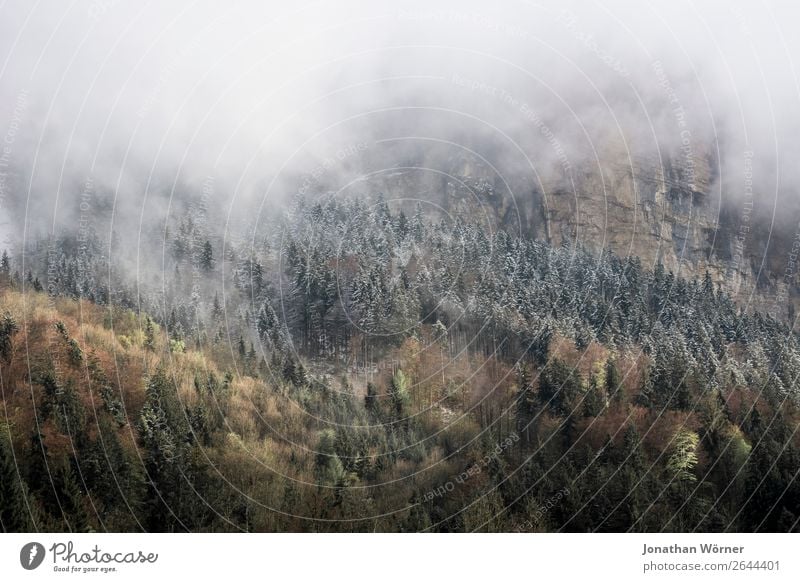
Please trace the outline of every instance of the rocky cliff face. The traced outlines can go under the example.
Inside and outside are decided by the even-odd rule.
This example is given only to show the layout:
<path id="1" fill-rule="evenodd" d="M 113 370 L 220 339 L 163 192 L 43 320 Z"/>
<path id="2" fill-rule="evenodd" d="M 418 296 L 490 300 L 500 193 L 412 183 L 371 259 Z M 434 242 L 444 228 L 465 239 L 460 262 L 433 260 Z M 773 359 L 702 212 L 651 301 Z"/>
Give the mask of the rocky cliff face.
<path id="1" fill-rule="evenodd" d="M 730 201 L 720 183 L 715 156 L 695 148 L 691 155 L 676 154 L 653 158 L 630 158 L 623 152 L 603 152 L 603 159 L 594 163 L 573 164 L 558 177 L 538 175 L 535 167 L 529 172 L 506 172 L 482 158 L 459 154 L 436 164 L 412 163 L 373 173 L 360 184 L 368 192 L 382 191 L 388 199 L 403 198 L 408 206 L 415 198 L 434 205 L 434 210 L 451 217 L 459 215 L 485 220 L 489 229 L 503 226 L 555 245 L 576 244 L 595 251 L 609 249 L 621 256 L 637 255 L 648 268 L 662 262 L 667 269 L 686 277 L 702 277 L 707 270 L 715 281 L 742 303 L 784 317 L 789 313 L 788 304 L 798 281 L 793 269 L 786 278 L 785 265 L 791 249 L 791 236 L 771 230 L 769 224 L 759 226 L 752 211 L 752 198 Z"/>
<path id="2" fill-rule="evenodd" d="M 716 242 L 719 231 L 719 202 L 710 191 L 715 171 L 710 158 L 703 156 L 692 160 L 666 159 L 663 164 L 653 160 L 636 160 L 632 163 L 609 163 L 576 169 L 569 189 L 562 187 L 547 191 L 535 191 L 533 209 L 542 206 L 548 239 L 552 244 L 577 243 L 595 249 L 608 248 L 621 255 L 638 255 L 645 264 L 653 265 L 661 261 L 667 268 L 690 276 L 709 269 L 719 281 L 729 277 L 739 278 L 739 272 L 719 256 L 725 252 Z"/>

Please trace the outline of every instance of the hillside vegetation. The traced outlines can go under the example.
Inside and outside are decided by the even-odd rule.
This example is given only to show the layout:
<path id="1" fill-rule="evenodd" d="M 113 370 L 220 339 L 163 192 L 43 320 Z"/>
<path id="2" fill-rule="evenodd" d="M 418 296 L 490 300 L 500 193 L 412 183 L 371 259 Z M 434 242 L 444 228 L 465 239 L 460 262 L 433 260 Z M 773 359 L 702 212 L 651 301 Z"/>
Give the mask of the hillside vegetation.
<path id="1" fill-rule="evenodd" d="M 288 217 L 225 246 L 192 208 L 169 230 L 169 271 L 162 293 L 135 288 L 118 273 L 104 286 L 109 270 L 96 242 L 80 251 L 64 237 L 57 259 L 24 274 L 15 273 L 16 257 L 3 260 L 0 302 L 0 370 L 3 406 L 0 429 L 0 524 L 7 531 L 792 531 L 800 518 L 800 446 L 797 379 L 800 363 L 797 335 L 781 322 L 742 309 L 710 282 L 685 280 L 658 266 L 649 271 L 636 259 L 548 245 L 457 218 L 450 222 L 426 219 L 419 208 L 393 211 L 380 199 L 297 203 Z"/>

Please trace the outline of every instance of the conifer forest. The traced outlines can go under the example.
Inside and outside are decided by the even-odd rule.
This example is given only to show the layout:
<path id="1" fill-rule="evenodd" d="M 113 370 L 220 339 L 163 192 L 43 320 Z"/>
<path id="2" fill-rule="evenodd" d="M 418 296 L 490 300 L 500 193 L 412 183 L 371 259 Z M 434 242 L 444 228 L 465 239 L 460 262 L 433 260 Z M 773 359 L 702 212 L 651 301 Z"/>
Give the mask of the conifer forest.
<path id="1" fill-rule="evenodd" d="M 533 13 L 529 4 L 442 8 L 361 3 L 366 24 L 328 5 L 297 15 L 288 7 L 140 8 L 134 2 L 89 2 L 23 23 L 30 7 L 18 1 L 0 7 L 0 532 L 800 532 L 800 181 L 796 173 L 797 91 L 788 74 L 748 75 L 771 90 L 769 108 L 758 84 L 741 79 L 749 67 L 746 53 L 730 75 L 700 33 L 677 32 L 686 39 L 685 53 L 670 35 L 642 34 L 642 47 L 604 32 L 578 7 Z M 627 22 L 657 29 L 657 19 L 631 13 Z"/>

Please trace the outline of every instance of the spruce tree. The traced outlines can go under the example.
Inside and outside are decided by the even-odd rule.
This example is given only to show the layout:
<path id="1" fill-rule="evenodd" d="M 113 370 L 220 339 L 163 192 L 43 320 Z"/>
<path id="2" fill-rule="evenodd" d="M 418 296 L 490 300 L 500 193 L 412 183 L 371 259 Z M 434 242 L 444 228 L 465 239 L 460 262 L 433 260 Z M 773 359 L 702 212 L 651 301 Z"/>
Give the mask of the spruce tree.
<path id="1" fill-rule="evenodd" d="M 213 248 L 210 241 L 206 240 L 203 245 L 200 255 L 199 261 L 201 269 L 207 272 L 212 270 L 214 267 L 214 263 Z"/>
<path id="2" fill-rule="evenodd" d="M 17 464 L 13 455 L 11 443 L 8 438 L 10 433 L 7 425 L 0 425 L 0 528 L 5 533 L 30 531 L 31 527 L 28 512 L 27 488 L 17 470 Z"/>
<path id="3" fill-rule="evenodd" d="M 150 317 L 146 315 L 145 320 L 145 330 L 144 328 L 145 335 L 144 342 L 144 346 L 147 350 L 152 351 L 155 349 L 155 332 L 154 325 Z"/>
<path id="4" fill-rule="evenodd" d="M 5 313 L 0 321 L 0 359 L 8 363 L 11 357 L 12 347 L 12 338 L 19 328 L 14 318 L 9 313 Z"/>
<path id="5" fill-rule="evenodd" d="M 408 390 L 408 382 L 406 377 L 402 370 L 398 368 L 391 381 L 391 386 L 390 393 L 397 420 L 404 418 L 406 412 L 406 408 L 409 402 L 410 398 Z"/>
<path id="6" fill-rule="evenodd" d="M 526 444 L 531 444 L 531 437 L 535 428 L 531 426 L 535 417 L 537 411 L 536 398 L 531 380 L 530 367 L 526 364 L 520 364 L 518 369 L 517 384 L 516 417 L 516 428 Z"/>

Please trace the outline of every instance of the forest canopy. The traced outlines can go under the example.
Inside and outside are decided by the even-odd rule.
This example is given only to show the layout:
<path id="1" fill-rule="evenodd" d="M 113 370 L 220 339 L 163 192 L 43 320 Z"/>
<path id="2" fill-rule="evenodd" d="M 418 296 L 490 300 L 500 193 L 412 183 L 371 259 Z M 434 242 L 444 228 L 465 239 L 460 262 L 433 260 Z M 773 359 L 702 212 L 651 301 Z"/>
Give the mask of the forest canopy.
<path id="1" fill-rule="evenodd" d="M 610 252 L 547 243 L 468 220 L 425 213 L 420 205 L 392 206 L 380 197 L 295 199 L 287 214 L 235 240 L 226 239 L 192 206 L 167 228 L 162 285 L 130 280 L 109 261 L 97 236 L 80 246 L 68 233 L 28 251 L 25 258 L 6 253 L 1 264 L 0 373 L 5 414 L 0 429 L 0 525 L 10 531 L 794 531 L 800 518 L 797 375 L 800 371 L 799 337 L 784 323 L 736 303 L 708 274 L 696 280 Z"/>

